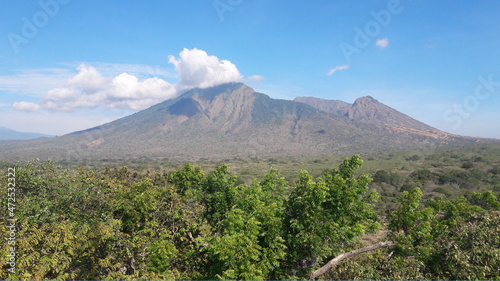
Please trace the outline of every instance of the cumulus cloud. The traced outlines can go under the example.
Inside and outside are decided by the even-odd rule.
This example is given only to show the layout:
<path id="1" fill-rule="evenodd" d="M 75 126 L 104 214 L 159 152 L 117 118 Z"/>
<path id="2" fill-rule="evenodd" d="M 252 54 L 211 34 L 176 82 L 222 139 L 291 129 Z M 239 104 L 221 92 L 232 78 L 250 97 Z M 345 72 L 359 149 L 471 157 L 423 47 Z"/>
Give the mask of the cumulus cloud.
<path id="1" fill-rule="evenodd" d="M 64 87 L 51 89 L 42 99 L 41 106 L 47 109 L 57 111 L 67 111 L 79 108 L 90 108 L 104 105 L 110 108 L 120 108 L 136 110 L 143 109 L 169 98 L 175 97 L 176 92 L 173 85 L 159 78 L 149 78 L 141 81 L 135 76 L 127 73 L 123 73 L 113 78 L 104 77 L 93 67 L 82 63 L 77 69 L 78 73 L 66 81 Z"/>
<path id="2" fill-rule="evenodd" d="M 179 59 L 171 55 L 169 57 L 169 62 L 173 64 L 179 76 L 179 81 L 177 85 L 180 90 L 198 87 L 201 88 L 205 88 L 225 83 L 240 81 L 243 78 L 234 64 L 227 60 L 221 60 L 214 56 L 209 56 L 205 51 L 195 48 L 191 50 L 184 48 L 179 54 Z"/>
<path id="3" fill-rule="evenodd" d="M 41 108 L 42 107 L 37 104 L 29 102 L 28 102 L 21 101 L 23 102 L 17 102 L 13 104 L 14 109 L 19 111 L 30 112 L 35 112 L 40 110 Z"/>
<path id="4" fill-rule="evenodd" d="M 388 46 L 389 44 L 389 40 L 386 38 L 382 39 L 376 41 L 376 46 L 381 49 L 382 49 Z"/>
<path id="5" fill-rule="evenodd" d="M 43 109 L 54 111 L 69 111 L 80 108 L 91 108 L 101 106 L 105 106 L 109 108 L 116 108 L 136 110 L 141 110 L 163 101 L 177 96 L 187 90 L 196 87 L 205 88 L 225 83 L 241 81 L 243 77 L 234 64 L 226 60 L 221 60 L 214 56 L 209 56 L 204 50 L 194 49 L 183 49 L 179 54 L 179 58 L 169 55 L 169 62 L 173 64 L 180 80 L 176 84 L 172 84 L 162 79 L 155 77 L 140 80 L 136 75 L 124 72 L 114 77 L 107 77 L 101 74 L 95 67 L 85 64 L 80 64 L 77 68 L 78 73 L 65 81 L 64 86 L 48 90 L 41 100 L 40 104 L 22 102 L 13 104 L 14 109 L 20 111 L 37 111 Z M 259 80 L 261 76 L 252 76 L 254 80 Z"/>
<path id="6" fill-rule="evenodd" d="M 349 68 L 349 65 L 344 65 L 340 66 L 337 66 L 329 70 L 326 74 L 328 76 L 329 76 L 333 75 L 336 71 L 340 70 L 344 70 Z"/>
<path id="7" fill-rule="evenodd" d="M 88 92 L 97 91 L 105 87 L 109 80 L 109 79 L 102 77 L 100 73 L 93 67 L 89 66 L 85 64 L 81 64 L 77 69 L 79 71 L 78 74 L 68 79 L 66 83 L 69 86 L 76 87 Z"/>

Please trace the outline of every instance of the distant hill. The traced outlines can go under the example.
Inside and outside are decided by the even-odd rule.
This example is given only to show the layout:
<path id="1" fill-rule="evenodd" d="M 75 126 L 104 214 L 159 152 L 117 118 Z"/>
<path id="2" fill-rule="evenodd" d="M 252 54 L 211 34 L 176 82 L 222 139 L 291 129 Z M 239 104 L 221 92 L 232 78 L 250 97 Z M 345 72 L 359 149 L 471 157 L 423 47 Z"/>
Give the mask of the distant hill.
<path id="1" fill-rule="evenodd" d="M 35 139 L 45 137 L 51 137 L 53 136 L 42 134 L 36 133 L 22 132 L 16 131 L 8 128 L 2 127 L 0 127 L 0 140 L 24 140 Z"/>
<path id="2" fill-rule="evenodd" d="M 232 83 L 204 89 L 193 89 L 174 99 L 168 100 L 131 115 L 100 126 L 54 138 L 17 142 L 0 142 L 0 159 L 25 160 L 34 158 L 59 160 L 148 159 L 148 158 L 193 160 L 202 159 L 225 159 L 237 157 L 256 157 L 303 156 L 363 153 L 367 152 L 427 148 L 447 144 L 486 141 L 482 139 L 457 136 L 440 131 L 413 119 L 369 97 L 360 98 L 352 105 L 343 102 L 300 98 L 295 101 L 273 99 L 241 83 Z"/>

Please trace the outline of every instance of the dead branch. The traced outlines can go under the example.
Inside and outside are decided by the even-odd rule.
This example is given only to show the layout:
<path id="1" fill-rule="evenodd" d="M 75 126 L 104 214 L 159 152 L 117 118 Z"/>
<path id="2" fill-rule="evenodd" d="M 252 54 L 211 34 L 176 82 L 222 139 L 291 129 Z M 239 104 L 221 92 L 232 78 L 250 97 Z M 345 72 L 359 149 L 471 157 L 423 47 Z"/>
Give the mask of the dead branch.
<path id="1" fill-rule="evenodd" d="M 341 254 L 331 260 L 323 266 L 315 271 L 311 272 L 310 277 L 310 279 L 314 279 L 324 274 L 331 268 L 340 262 L 344 259 L 351 256 L 360 254 L 366 252 L 390 246 L 391 246 L 395 243 L 392 241 L 385 241 L 377 244 L 358 249 L 344 253 Z"/>

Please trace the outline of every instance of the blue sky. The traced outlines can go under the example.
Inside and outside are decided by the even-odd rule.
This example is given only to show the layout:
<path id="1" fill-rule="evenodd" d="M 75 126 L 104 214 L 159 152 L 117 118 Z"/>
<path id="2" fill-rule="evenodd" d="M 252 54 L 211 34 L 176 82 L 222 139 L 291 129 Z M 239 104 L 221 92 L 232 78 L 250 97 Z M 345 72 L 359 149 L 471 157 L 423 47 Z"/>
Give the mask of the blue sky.
<path id="1" fill-rule="evenodd" d="M 274 1 L 266 0 L 164 1 L 124 1 L 42 0 L 38 1 L 0 1 L 0 126 L 18 130 L 59 135 L 101 124 L 125 116 L 163 100 L 174 97 L 191 87 L 205 87 L 231 81 L 241 81 L 274 98 L 291 99 L 297 96 L 312 96 L 328 99 L 337 99 L 352 103 L 358 97 L 370 95 L 385 104 L 441 130 L 462 135 L 500 138 L 500 1 L 421 1 L 417 0 L 351 1 Z"/>

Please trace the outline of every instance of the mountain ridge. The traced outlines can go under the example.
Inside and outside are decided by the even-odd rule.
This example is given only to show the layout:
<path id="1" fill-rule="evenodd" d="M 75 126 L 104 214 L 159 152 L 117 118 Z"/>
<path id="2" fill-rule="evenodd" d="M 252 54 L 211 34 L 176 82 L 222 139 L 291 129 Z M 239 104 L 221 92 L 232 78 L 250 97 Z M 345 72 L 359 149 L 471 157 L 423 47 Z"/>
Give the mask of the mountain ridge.
<path id="1" fill-rule="evenodd" d="M 41 138 L 52 137 L 54 136 L 39 133 L 25 132 L 18 131 L 8 128 L 4 127 L 0 127 L 0 140 L 23 140 L 34 139 Z"/>
<path id="2" fill-rule="evenodd" d="M 161 158 L 186 160 L 209 159 L 224 159 L 238 157 L 265 157 L 348 154 L 401 149 L 423 149 L 456 142 L 477 142 L 477 138 L 462 137 L 442 132 L 415 120 L 371 98 L 361 98 L 347 108 L 347 104 L 328 102 L 324 106 L 319 99 L 315 106 L 303 102 L 275 99 L 258 92 L 242 83 L 229 83 L 209 88 L 189 90 L 179 97 L 165 101 L 133 114 L 102 125 L 55 138 L 21 142 L 0 142 L 0 158 L 20 161 L 32 158 L 50 158 L 56 160 L 79 160 Z M 390 118 L 403 119 L 398 121 Z"/>
<path id="3" fill-rule="evenodd" d="M 409 133 L 436 138 L 461 137 L 437 129 L 430 126 L 396 110 L 382 103 L 370 96 L 365 96 L 356 99 L 353 104 L 349 104 L 336 100 L 328 100 L 310 97 L 298 97 L 293 100 L 305 103 L 317 108 L 337 115 L 341 115 L 357 121 L 367 121 L 371 123 L 375 123 L 385 127 L 395 132 L 405 133 Z M 342 107 L 342 111 L 338 108 L 339 103 Z"/>

